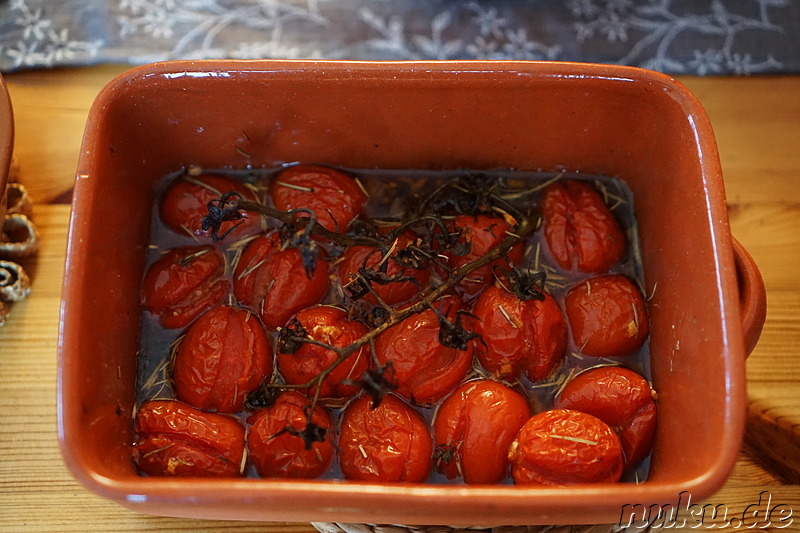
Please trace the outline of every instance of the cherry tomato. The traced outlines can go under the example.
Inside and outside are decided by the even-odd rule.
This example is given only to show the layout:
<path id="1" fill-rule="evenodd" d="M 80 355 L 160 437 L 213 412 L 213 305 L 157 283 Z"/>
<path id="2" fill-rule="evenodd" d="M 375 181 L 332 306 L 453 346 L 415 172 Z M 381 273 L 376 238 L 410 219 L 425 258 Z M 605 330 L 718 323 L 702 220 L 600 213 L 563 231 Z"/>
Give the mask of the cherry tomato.
<path id="1" fill-rule="evenodd" d="M 387 377 L 397 385 L 396 393 L 419 405 L 427 405 L 437 402 L 453 390 L 465 378 L 473 363 L 474 340 L 467 341 L 466 349 L 458 349 L 446 346 L 439 341 L 440 326 L 437 314 L 434 310 L 428 309 L 421 313 L 410 316 L 395 326 L 381 333 L 376 339 L 375 346 L 377 361 L 383 366 L 391 362 L 391 368 Z M 432 305 L 453 324 L 457 320 L 462 320 L 466 328 L 471 328 L 473 321 L 467 316 L 457 317 L 461 302 L 455 297 L 446 297 Z"/>
<path id="2" fill-rule="evenodd" d="M 135 420 L 136 441 L 133 450 L 134 460 L 141 471 L 152 476 L 200 476 L 229 477 L 242 475 L 242 467 L 245 444 L 245 428 L 231 416 L 204 412 L 178 401 L 164 400 L 154 400 L 144 404 L 139 408 Z"/>
<path id="3" fill-rule="evenodd" d="M 614 431 L 598 418 L 579 411 L 555 409 L 536 414 L 525 423 L 510 446 L 508 456 L 511 466 L 512 476 L 516 484 L 566 485 L 578 483 L 617 482 L 622 474 L 623 460 L 620 442 Z"/>
<path id="4" fill-rule="evenodd" d="M 637 465 L 649 452 L 655 435 L 657 416 L 657 410 L 652 391 L 647 381 L 639 374 L 631 370 L 616 366 L 607 366 L 590 369 L 579 374 L 568 383 L 554 400 L 555 408 L 579 410 L 597 417 L 610 426 L 619 436 L 624 454 L 626 468 Z"/>
<path id="5" fill-rule="evenodd" d="M 498 483 L 508 475 L 508 448 L 519 430 L 531 415 L 527 400 L 523 395 L 506 386 L 492 380 L 481 380 L 464 383 L 438 407 L 434 422 L 434 441 L 437 447 L 434 454 L 435 466 L 450 479 L 461 477 L 469 484 Z"/>
<path id="6" fill-rule="evenodd" d="M 445 251 L 444 255 L 448 258 L 447 264 L 449 268 L 454 269 L 461 267 L 484 256 L 509 236 L 507 232 L 513 232 L 513 228 L 503 218 L 480 214 L 475 216 L 465 215 L 459 215 L 452 222 L 451 232 L 461 231 L 459 239 L 470 247 L 470 251 L 464 255 L 457 255 L 450 251 Z M 458 286 L 465 298 L 473 297 L 494 281 L 494 266 L 508 268 L 506 259 L 500 258 L 473 271 L 464 278 Z M 523 248 L 520 242 L 511 248 L 507 254 L 508 260 L 515 264 L 520 264 L 523 254 Z"/>
<path id="7" fill-rule="evenodd" d="M 270 187 L 270 195 L 276 208 L 283 211 L 302 208 L 313 211 L 319 224 L 331 231 L 343 234 L 352 220 L 360 213 L 367 198 L 365 194 L 353 178 L 341 171 L 321 166 L 307 165 L 297 165 L 289 168 L 279 173 L 273 180 Z"/>
<path id="8" fill-rule="evenodd" d="M 534 299 L 523 301 L 503 288 L 494 285 L 487 288 L 479 297 L 472 312 L 477 318 L 476 332 L 480 333 L 485 345 L 479 344 L 476 351 L 482 366 L 498 378 L 517 378 L 522 371 L 534 382 L 544 380 L 562 360 L 565 353 L 567 338 L 566 322 L 557 302 L 547 293 L 543 301 Z"/>
<path id="9" fill-rule="evenodd" d="M 610 275 L 590 278 L 574 286 L 568 293 L 565 300 L 565 308 L 575 344 L 584 355 L 600 357 L 624 356 L 635 352 L 646 340 L 649 330 L 649 323 L 645 301 L 639 289 L 627 277 L 619 275 Z"/>
<path id="10" fill-rule="evenodd" d="M 343 347 L 349 345 L 367 333 L 367 327 L 358 321 L 349 320 L 346 312 L 338 307 L 321 305 L 305 309 L 296 314 L 292 320 L 299 324 L 311 339 L 336 347 Z M 288 384 L 305 384 L 333 363 L 337 358 L 336 352 L 317 345 L 304 343 L 293 353 L 281 352 L 280 343 L 277 359 L 279 371 Z M 319 394 L 321 398 L 336 399 L 348 398 L 356 394 L 359 389 L 356 385 L 345 383 L 345 381 L 358 379 L 370 365 L 370 349 L 365 345 L 349 356 L 340 364 L 323 380 Z M 312 388 L 308 393 L 312 395 L 316 389 Z"/>
<path id="11" fill-rule="evenodd" d="M 281 249 L 280 239 L 276 231 L 257 238 L 250 243 L 243 252 L 238 262 L 233 275 L 233 291 L 238 301 L 256 310 L 267 328 L 276 329 L 284 324 L 295 313 L 305 308 L 319 303 L 324 297 L 329 287 L 328 264 L 321 253 L 317 260 L 313 275 L 310 279 L 304 267 L 300 251 L 294 248 Z"/>
<path id="12" fill-rule="evenodd" d="M 222 303 L 230 289 L 230 283 L 222 277 L 224 269 L 224 257 L 211 246 L 176 248 L 168 251 L 155 261 L 147 270 L 143 284 L 143 307 L 159 317 L 160 324 L 167 329 L 185 327 L 201 314 L 211 308 Z"/>
<path id="13" fill-rule="evenodd" d="M 565 269 L 571 269 L 575 267 L 582 272 L 599 273 L 607 271 L 622 260 L 626 247 L 626 240 L 620 224 L 606 205 L 598 192 L 590 185 L 584 182 L 573 180 L 555 182 L 544 190 L 542 201 L 542 212 L 544 219 L 544 228 L 546 241 L 555 260 Z"/>
<path id="14" fill-rule="evenodd" d="M 372 409 L 372 399 L 367 396 L 360 396 L 347 406 L 342 417 L 339 443 L 341 471 L 346 479 L 368 481 L 416 483 L 426 480 L 430 469 L 432 447 L 431 436 L 426 423 L 416 411 L 396 396 L 390 394 L 384 397 L 377 408 Z"/>
<path id="15" fill-rule="evenodd" d="M 173 368 L 173 383 L 178 399 L 200 409 L 230 413 L 242 411 L 247 394 L 256 389 L 265 378 L 269 378 L 273 369 L 271 344 L 261 323 L 247 310 L 226 306 L 219 306 L 200 316 L 187 330 L 178 347 Z"/>
<path id="16" fill-rule="evenodd" d="M 416 281 L 392 281 L 384 284 L 379 281 L 372 281 L 371 286 L 374 291 L 383 302 L 389 305 L 401 304 L 410 300 L 421 292 L 430 279 L 430 270 L 424 269 L 405 268 L 396 262 L 396 252 L 384 259 L 385 252 L 373 247 L 365 246 L 351 246 L 346 251 L 338 267 L 338 271 L 342 284 L 346 286 L 357 281 L 359 277 L 359 270 L 363 268 L 378 275 L 384 275 L 389 278 L 410 277 Z M 391 244 L 390 250 L 403 250 L 416 241 L 417 235 L 409 230 L 397 237 L 396 241 Z M 378 303 L 372 293 L 367 293 L 364 300 L 374 304 Z"/>
<path id="17" fill-rule="evenodd" d="M 210 237 L 211 230 L 202 230 L 202 220 L 208 213 L 208 203 L 214 200 L 219 200 L 224 193 L 232 191 L 238 192 L 247 201 L 257 201 L 253 191 L 237 180 L 224 176 L 212 174 L 202 174 L 198 176 L 187 176 L 175 180 L 166 191 L 162 199 L 160 209 L 161 218 L 167 226 L 178 233 Z M 253 234 L 261 230 L 261 216 L 257 213 L 243 212 L 243 218 L 239 220 L 224 222 L 217 233 L 221 236 L 231 229 L 230 238 L 242 237 Z"/>
<path id="18" fill-rule="evenodd" d="M 311 413 L 311 423 L 325 431 L 324 440 L 312 442 L 310 448 L 306 448 L 306 441 L 300 436 L 287 429 L 302 431 L 306 430 L 308 421 L 307 413 L 311 405 L 310 399 L 296 391 L 288 390 L 280 394 L 272 406 L 257 411 L 247 419 L 250 424 L 247 440 L 250 457 L 261 477 L 286 478 L 316 478 L 325 472 L 331 463 L 334 454 L 331 416 L 324 407 L 317 405 Z"/>

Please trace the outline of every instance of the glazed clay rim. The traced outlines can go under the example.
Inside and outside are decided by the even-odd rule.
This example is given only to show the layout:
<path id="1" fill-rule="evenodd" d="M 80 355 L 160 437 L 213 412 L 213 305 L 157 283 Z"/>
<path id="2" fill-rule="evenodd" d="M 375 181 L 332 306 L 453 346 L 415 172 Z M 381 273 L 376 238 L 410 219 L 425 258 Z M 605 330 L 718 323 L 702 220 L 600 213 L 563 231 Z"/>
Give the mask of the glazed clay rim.
<path id="1" fill-rule="evenodd" d="M 745 355 L 749 356 L 757 344 L 765 322 L 767 309 L 766 290 L 763 278 L 753 258 L 740 242 L 732 237 L 732 245 L 740 295 L 742 329 L 745 347 Z"/>

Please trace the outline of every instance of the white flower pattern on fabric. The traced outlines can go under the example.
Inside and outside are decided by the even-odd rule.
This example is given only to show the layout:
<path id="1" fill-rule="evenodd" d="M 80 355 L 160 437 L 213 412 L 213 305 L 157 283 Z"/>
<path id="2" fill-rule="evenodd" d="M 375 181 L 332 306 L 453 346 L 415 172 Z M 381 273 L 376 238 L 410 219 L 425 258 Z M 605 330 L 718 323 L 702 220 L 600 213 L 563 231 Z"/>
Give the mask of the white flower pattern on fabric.
<path id="1" fill-rule="evenodd" d="M 746 31 L 753 31 L 782 33 L 782 28 L 770 20 L 769 7 L 786 7 L 788 0 L 758 0 L 747 2 L 726 2 L 740 8 L 745 4 L 755 8 L 756 17 L 735 13 L 721 0 L 712 0 L 702 11 L 697 8 L 679 14 L 672 0 L 652 0 L 637 3 L 629 0 L 572 0 L 570 4 L 573 15 L 579 20 L 574 24 L 577 40 L 584 42 L 599 35 L 609 42 L 630 41 L 632 45 L 614 62 L 676 73 L 690 72 L 702 75 L 729 72 L 737 74 L 749 74 L 781 69 L 782 65 L 771 53 L 756 61 L 750 53 L 735 52 L 737 36 Z M 719 44 L 718 48 L 694 49 L 685 57 L 676 56 L 675 48 L 685 48 L 685 42 L 708 42 L 709 36 Z"/>
<path id="2" fill-rule="evenodd" d="M 40 8 L 31 9 L 24 0 L 13 0 L 9 5 L 10 18 L 15 26 L 21 30 L 19 39 L 14 43 L 8 43 L 0 41 L 0 57 L 5 58 L 12 68 L 45 66 L 49 67 L 70 62 L 81 57 L 91 58 L 96 56 L 102 45 L 102 40 L 84 41 L 70 39 L 69 28 L 64 27 L 58 28 L 54 27 L 53 21 L 44 16 L 44 10 Z M 4 34 L 0 25 L 0 36 Z"/>
<path id="3" fill-rule="evenodd" d="M 775 0 L 430 0 L 421 3 L 414 0 L 113 0 L 98 2 L 91 0 L 11 0 L 0 4 L 0 70 L 107 62 L 143 63 L 157 60 L 212 58 L 303 58 L 371 60 L 408 59 L 569 60 L 633 65 L 673 73 L 693 73 L 702 75 L 800 71 L 800 2 Z"/>

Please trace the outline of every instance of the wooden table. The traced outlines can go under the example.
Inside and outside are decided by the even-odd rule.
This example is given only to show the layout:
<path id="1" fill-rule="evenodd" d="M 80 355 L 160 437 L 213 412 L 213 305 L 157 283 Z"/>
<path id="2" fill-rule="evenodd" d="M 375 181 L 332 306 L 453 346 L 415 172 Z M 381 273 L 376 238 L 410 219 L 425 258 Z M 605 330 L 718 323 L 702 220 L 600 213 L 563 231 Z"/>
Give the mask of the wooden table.
<path id="1" fill-rule="evenodd" d="M 23 531 L 316 531 L 308 524 L 256 524 L 186 520 L 139 515 L 88 492 L 76 483 L 63 465 L 57 442 L 55 397 L 58 316 L 71 191 L 84 124 L 90 104 L 101 87 L 126 67 L 104 66 L 85 69 L 25 72 L 6 75 L 16 117 L 16 159 L 19 164 L 19 178 L 36 201 L 34 219 L 41 231 L 41 252 L 33 269 L 34 291 L 28 300 L 14 306 L 7 324 L 0 331 L 0 529 Z M 704 103 L 716 131 L 723 166 L 733 232 L 759 263 L 767 287 L 769 303 L 768 319 L 759 344 L 747 363 L 750 403 L 747 443 L 727 484 L 709 502 L 740 511 L 756 502 L 761 491 L 770 491 L 774 503 L 786 503 L 795 511 L 794 524 L 783 531 L 800 530 L 800 323 L 800 145 L 800 77 L 763 78 L 687 78 L 681 79 Z"/>

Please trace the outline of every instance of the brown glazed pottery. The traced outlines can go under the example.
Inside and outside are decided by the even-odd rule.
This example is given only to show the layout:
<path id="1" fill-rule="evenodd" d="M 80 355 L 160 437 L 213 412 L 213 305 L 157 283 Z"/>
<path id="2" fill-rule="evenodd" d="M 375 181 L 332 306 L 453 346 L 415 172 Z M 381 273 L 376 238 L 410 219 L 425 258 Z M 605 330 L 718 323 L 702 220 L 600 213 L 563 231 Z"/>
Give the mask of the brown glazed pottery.
<path id="1" fill-rule="evenodd" d="M 745 410 L 745 358 L 763 324 L 765 292 L 752 259 L 731 239 L 718 153 L 709 120 L 695 97 L 669 76 L 629 67 L 537 62 L 405 62 L 203 61 L 153 64 L 131 70 L 110 83 L 97 97 L 89 116 L 77 173 L 63 293 L 58 380 L 59 435 L 66 464 L 85 487 L 136 511 L 164 515 L 225 519 L 476 525 L 615 523 L 624 504 L 677 504 L 683 490 L 698 502 L 722 486 L 741 448 Z M 621 177 L 633 191 L 647 288 L 657 287 L 650 302 L 652 378 L 658 394 L 660 419 L 647 482 L 552 487 L 380 484 L 324 480 L 286 481 L 259 479 L 165 479 L 139 476 L 130 458 L 140 310 L 139 299 L 156 180 L 189 164 L 204 167 L 270 167 L 297 161 L 357 168 L 566 170 Z"/>

